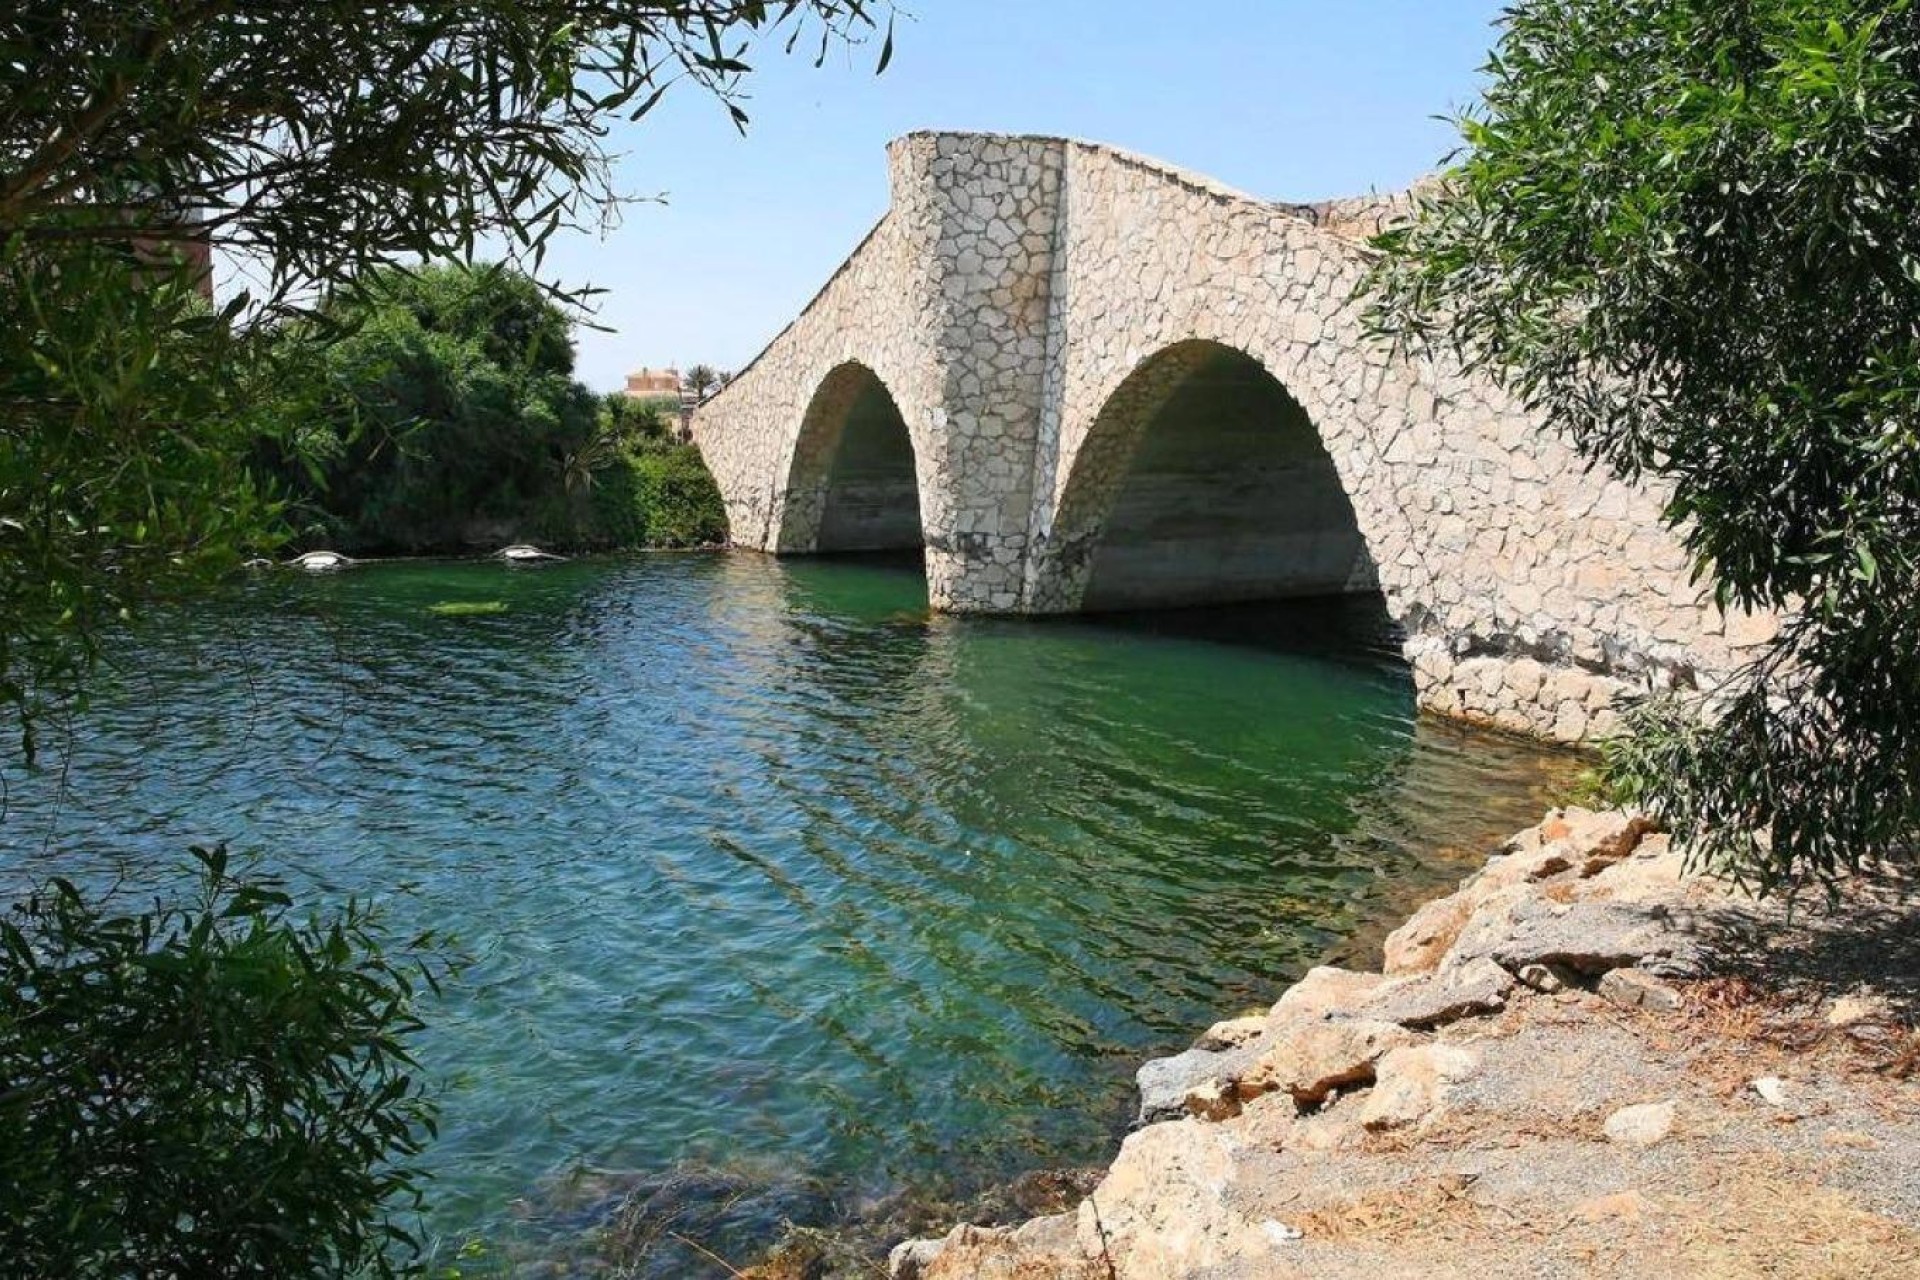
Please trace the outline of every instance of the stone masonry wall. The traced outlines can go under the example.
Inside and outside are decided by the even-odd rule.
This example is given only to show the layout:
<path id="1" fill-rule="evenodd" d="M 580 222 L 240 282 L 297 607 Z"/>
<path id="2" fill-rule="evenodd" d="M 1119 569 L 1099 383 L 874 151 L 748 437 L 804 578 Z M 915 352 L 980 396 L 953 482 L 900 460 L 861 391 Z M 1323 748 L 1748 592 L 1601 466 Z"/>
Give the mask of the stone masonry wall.
<path id="1" fill-rule="evenodd" d="M 1100 535 L 1142 434 L 1187 374 L 1226 347 L 1256 359 L 1312 417 L 1351 501 L 1390 611 L 1402 625 L 1420 699 L 1430 709 L 1575 743 L 1612 729 L 1616 694 L 1655 683 L 1711 683 L 1772 632 L 1771 618 L 1723 618 L 1690 582 L 1684 552 L 1659 523 L 1660 496 L 1587 469 L 1570 448 L 1490 383 L 1444 361 L 1406 361 L 1367 339 L 1355 293 L 1367 262 L 1363 245 L 1338 233 L 1358 224 L 1308 207 L 1267 204 L 1171 167 L 1099 146 L 1057 139 L 919 133 L 890 148 L 893 209 L 799 319 L 695 419 L 694 432 L 726 498 L 736 544 L 799 553 L 815 548 L 837 434 L 867 378 L 890 391 L 914 445 L 931 602 L 961 612 L 1065 612 L 1079 609 Z"/>

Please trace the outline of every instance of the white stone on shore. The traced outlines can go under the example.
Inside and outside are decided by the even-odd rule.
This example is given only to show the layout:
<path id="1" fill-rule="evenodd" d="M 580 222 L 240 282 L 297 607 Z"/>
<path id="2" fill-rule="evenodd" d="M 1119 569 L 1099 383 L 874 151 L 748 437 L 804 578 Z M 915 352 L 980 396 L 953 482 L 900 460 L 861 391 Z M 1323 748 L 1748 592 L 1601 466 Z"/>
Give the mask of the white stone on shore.
<path id="1" fill-rule="evenodd" d="M 1675 1121 L 1676 1105 L 1672 1100 L 1658 1103 L 1640 1104 L 1619 1109 L 1609 1116 L 1603 1127 L 1605 1138 L 1617 1144 L 1634 1147 L 1650 1147 L 1666 1139 L 1671 1133 Z"/>

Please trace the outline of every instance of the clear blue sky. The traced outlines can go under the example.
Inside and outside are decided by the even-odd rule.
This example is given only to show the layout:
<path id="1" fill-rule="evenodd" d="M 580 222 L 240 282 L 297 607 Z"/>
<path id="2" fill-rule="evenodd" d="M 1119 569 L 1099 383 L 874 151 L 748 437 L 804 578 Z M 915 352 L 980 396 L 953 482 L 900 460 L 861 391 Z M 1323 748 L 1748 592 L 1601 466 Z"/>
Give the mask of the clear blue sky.
<path id="1" fill-rule="evenodd" d="M 615 137 L 624 191 L 666 196 L 667 204 L 636 204 L 605 239 L 577 235 L 553 247 L 545 271 L 568 284 L 604 287 L 598 321 L 613 332 L 580 331 L 580 376 L 593 387 L 611 390 L 639 365 L 707 363 L 733 369 L 749 360 L 803 305 L 886 208 L 885 143 L 917 128 L 1068 134 L 1158 156 L 1262 197 L 1303 200 L 1398 187 L 1430 168 L 1450 148 L 1452 133 L 1434 119 L 1472 101 L 1500 0 L 904 0 L 893 66 L 876 79 L 877 46 L 836 52 L 822 69 L 771 44 L 758 54 L 748 91 L 752 125 L 742 138 L 716 103 L 690 88 Z"/>

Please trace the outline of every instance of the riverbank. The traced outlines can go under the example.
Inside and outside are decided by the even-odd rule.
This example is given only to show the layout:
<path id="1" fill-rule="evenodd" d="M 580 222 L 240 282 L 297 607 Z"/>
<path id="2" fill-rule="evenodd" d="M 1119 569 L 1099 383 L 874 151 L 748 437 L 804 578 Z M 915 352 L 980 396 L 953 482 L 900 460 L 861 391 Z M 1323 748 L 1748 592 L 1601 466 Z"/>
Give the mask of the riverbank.
<path id="1" fill-rule="evenodd" d="M 1623 815 L 1564 810 L 1518 836 L 1455 893 L 1422 907 L 1386 941 L 1381 973 L 1319 968 L 1289 990 L 1269 1012 L 1215 1026 L 1190 1052 L 1142 1068 L 1142 1121 L 1098 1186 L 1075 1209 L 1006 1229 L 958 1228 L 942 1239 L 902 1244 L 891 1261 L 897 1280 L 1426 1276 L 1909 1276 L 1920 1267 L 1920 1038 L 1920 913 L 1900 885 L 1852 883 L 1834 916 L 1755 901 L 1717 882 L 1688 876 L 1666 837 Z"/>

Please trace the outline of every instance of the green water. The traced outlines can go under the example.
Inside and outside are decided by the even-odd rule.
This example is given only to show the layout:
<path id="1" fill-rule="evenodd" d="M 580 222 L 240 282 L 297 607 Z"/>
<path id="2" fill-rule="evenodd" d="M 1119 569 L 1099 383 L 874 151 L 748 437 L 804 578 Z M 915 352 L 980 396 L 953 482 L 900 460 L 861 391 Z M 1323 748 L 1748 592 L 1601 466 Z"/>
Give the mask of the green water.
<path id="1" fill-rule="evenodd" d="M 323 579 L 263 577 L 210 604 L 157 619 L 120 651 L 67 756 L 34 773 L 11 767 L 0 844 L 13 882 L 55 870 L 143 886 L 178 873 L 188 843 L 223 838 L 319 895 L 377 894 L 398 927 L 455 932 L 475 962 L 431 1015 L 420 1056 L 447 1090 L 430 1229 L 445 1247 L 480 1234 L 504 1257 L 577 1256 L 628 1194 L 693 1169 L 767 1192 L 710 1229 L 717 1246 L 742 1251 L 778 1217 L 829 1220 L 905 1191 L 956 1196 L 1033 1167 L 1105 1161 L 1132 1107 L 1131 1073 L 1143 1057 L 1182 1047 L 1211 1020 L 1263 1004 L 1308 965 L 1364 947 L 1383 921 L 1535 817 L 1567 766 L 1559 756 L 1416 719 L 1409 680 L 1372 605 L 1300 606 L 1145 619 L 1035 623 L 930 617 L 917 574 L 869 566 L 711 553 L 511 570 L 491 565 L 393 565 Z M 432 605 L 495 601 L 507 609 L 447 617 Z M 685 1255 L 654 1273 L 703 1274 Z"/>

